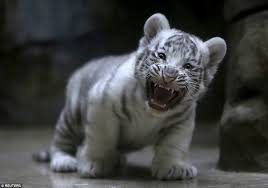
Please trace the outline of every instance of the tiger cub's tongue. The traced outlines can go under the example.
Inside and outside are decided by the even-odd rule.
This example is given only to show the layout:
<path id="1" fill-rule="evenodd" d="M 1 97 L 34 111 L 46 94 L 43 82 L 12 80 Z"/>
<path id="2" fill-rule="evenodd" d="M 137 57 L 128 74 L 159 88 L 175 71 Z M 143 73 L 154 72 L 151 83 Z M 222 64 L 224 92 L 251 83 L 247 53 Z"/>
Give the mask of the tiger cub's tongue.
<path id="1" fill-rule="evenodd" d="M 163 104 L 167 104 L 171 96 L 171 94 L 167 89 L 159 87 L 156 87 L 154 90 L 153 98 L 155 102 L 156 102 L 163 105 Z"/>

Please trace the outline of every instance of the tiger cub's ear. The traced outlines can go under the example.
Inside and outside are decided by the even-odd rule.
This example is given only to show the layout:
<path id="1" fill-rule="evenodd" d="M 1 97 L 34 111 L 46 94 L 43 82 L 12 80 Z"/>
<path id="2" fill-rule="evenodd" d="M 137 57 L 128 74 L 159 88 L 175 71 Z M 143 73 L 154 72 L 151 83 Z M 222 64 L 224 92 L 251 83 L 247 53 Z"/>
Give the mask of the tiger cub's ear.
<path id="1" fill-rule="evenodd" d="M 206 47 L 207 46 L 209 53 L 209 60 L 205 66 L 205 76 L 204 81 L 205 79 L 205 85 L 208 86 L 212 80 L 215 74 L 220 63 L 223 59 L 226 53 L 227 48 L 226 45 L 225 41 L 221 38 L 219 37 L 215 37 L 205 42 Z"/>
<path id="2" fill-rule="evenodd" d="M 140 46 L 144 46 L 149 44 L 149 43 L 157 34 L 158 33 L 162 30 L 166 29 L 170 29 L 170 27 L 169 23 L 167 19 L 163 14 L 157 13 L 155 14 L 154 14 L 148 18 L 144 25 L 144 36 L 141 40 L 140 42 Z"/>

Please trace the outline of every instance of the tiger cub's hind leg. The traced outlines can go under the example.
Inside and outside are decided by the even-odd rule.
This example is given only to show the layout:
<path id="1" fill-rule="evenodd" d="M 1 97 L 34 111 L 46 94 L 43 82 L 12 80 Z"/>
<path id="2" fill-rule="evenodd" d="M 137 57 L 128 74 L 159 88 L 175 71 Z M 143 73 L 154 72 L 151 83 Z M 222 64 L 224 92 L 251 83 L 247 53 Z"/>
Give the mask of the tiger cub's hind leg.
<path id="1" fill-rule="evenodd" d="M 53 171 L 58 172 L 73 172 L 77 170 L 77 163 L 76 154 L 77 148 L 81 142 L 83 136 L 78 134 L 74 129 L 72 126 L 74 126 L 69 122 L 67 118 L 67 114 L 63 111 L 61 114 L 59 121 L 57 122 L 56 129 L 54 133 L 53 146 L 52 144 L 51 152 L 51 156 L 50 167 Z"/>

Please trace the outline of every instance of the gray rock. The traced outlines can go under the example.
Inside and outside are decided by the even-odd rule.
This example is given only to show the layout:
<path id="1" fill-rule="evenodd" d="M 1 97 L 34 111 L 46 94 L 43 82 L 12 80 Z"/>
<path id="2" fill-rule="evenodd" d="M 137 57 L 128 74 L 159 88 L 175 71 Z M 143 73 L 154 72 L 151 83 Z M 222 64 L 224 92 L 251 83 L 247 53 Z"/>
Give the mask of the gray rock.
<path id="1" fill-rule="evenodd" d="M 267 33 L 268 29 L 268 11 L 252 15 L 232 25 L 228 32 L 229 49 L 227 83 L 227 97 L 221 122 L 220 133 L 220 154 L 219 165 L 222 169 L 231 170 L 262 171 L 268 171 L 268 83 L 268 37 Z"/>
<path id="2" fill-rule="evenodd" d="M 265 9 L 265 6 L 267 10 L 268 2 L 267 0 L 225 0 L 224 11 L 224 16 L 226 21 L 230 21 L 240 14 L 241 16 L 245 16 L 247 15 L 241 15 L 241 12 L 243 14 L 246 12 L 252 12 L 250 11 L 256 12 L 259 10 Z"/>

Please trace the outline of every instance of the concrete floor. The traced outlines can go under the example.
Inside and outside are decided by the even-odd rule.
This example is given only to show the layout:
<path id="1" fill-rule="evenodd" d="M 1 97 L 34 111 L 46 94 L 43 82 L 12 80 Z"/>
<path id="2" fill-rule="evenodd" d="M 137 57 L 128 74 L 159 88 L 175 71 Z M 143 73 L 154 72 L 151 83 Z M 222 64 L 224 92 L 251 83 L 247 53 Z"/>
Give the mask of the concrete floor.
<path id="1" fill-rule="evenodd" d="M 44 188 L 78 188 L 89 187 L 96 188 L 100 187 L 115 188 L 135 188 L 139 187 L 154 188 L 159 188 L 163 187 L 168 188 L 251 188 L 261 188 L 268 187 L 268 174 L 242 173 L 233 173 L 221 171 L 215 168 L 218 156 L 218 150 L 216 146 L 216 133 L 215 129 L 207 129 L 204 131 L 196 131 L 191 152 L 190 157 L 194 165 L 198 166 L 199 172 L 198 176 L 195 180 L 179 181 L 161 181 L 155 180 L 150 177 L 149 165 L 153 154 L 149 148 L 139 152 L 130 154 L 127 158 L 128 166 L 121 169 L 117 175 L 110 179 L 80 179 L 76 173 L 62 174 L 50 172 L 47 164 L 39 164 L 32 161 L 31 156 L 32 152 L 48 146 L 53 132 L 49 129 L 37 129 L 29 128 L 19 130 L 4 129 L 0 129 L 0 183 L 22 183 L 24 188 L 35 188 L 39 187 Z"/>

